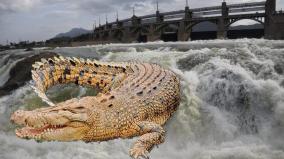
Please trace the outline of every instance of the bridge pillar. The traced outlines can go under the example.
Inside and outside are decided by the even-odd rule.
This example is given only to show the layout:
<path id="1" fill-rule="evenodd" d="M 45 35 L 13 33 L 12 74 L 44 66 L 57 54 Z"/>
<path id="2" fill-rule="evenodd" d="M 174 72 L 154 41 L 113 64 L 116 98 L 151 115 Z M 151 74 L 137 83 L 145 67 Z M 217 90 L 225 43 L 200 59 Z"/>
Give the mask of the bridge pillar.
<path id="1" fill-rule="evenodd" d="M 218 23 L 217 38 L 220 39 L 226 39 L 227 37 L 227 30 L 226 26 L 228 19 L 229 12 L 229 8 L 227 6 L 226 2 L 222 2 L 222 15 L 218 20 L 217 25 Z"/>
<path id="2" fill-rule="evenodd" d="M 117 14 L 116 27 L 116 31 L 115 29 L 112 33 L 112 37 L 114 40 L 112 41 L 117 42 L 123 42 L 122 38 L 123 40 L 123 24 L 124 23 L 120 22 L 119 23 L 118 16 Z"/>
<path id="3" fill-rule="evenodd" d="M 276 0 L 268 0 L 266 1 L 265 10 L 265 15 L 266 13 L 265 22 L 265 38 L 268 39 L 284 39 L 284 14 L 280 12 L 276 12 Z"/>
<path id="4" fill-rule="evenodd" d="M 223 18 L 219 18 L 218 23 L 217 30 L 218 28 L 217 33 L 217 38 L 220 39 L 226 39 L 227 37 L 227 29 Z"/>
<path id="5" fill-rule="evenodd" d="M 100 36 L 98 31 L 96 30 L 94 34 L 95 34 L 94 37 L 94 41 L 99 41 Z"/>
<path id="6" fill-rule="evenodd" d="M 131 19 L 131 21 L 128 21 L 132 24 L 130 26 L 128 25 L 129 26 L 124 26 L 123 23 L 117 23 L 120 30 L 122 34 L 121 38 L 120 36 L 119 38 L 120 42 L 126 43 L 130 43 L 136 41 L 138 36 L 139 35 L 137 35 L 132 31 L 136 29 L 135 28 L 139 27 L 139 26 L 141 23 L 141 19 L 138 17 L 134 15 L 133 15 Z"/>
<path id="7" fill-rule="evenodd" d="M 138 17 L 134 15 L 133 16 L 131 19 L 133 27 L 134 26 L 140 25 L 141 23 L 141 19 Z"/>
<path id="8" fill-rule="evenodd" d="M 186 29 L 186 22 L 185 21 L 181 21 L 178 29 L 178 41 L 187 41 L 191 38 L 190 37 L 191 32 L 187 32 Z"/>
<path id="9" fill-rule="evenodd" d="M 178 32 L 178 41 L 186 41 L 190 40 L 191 32 L 192 31 L 187 31 L 186 29 L 188 21 L 190 21 L 192 18 L 192 13 L 189 8 L 188 3 L 185 8 L 185 13 L 184 20 L 180 22 Z"/>
<path id="10" fill-rule="evenodd" d="M 164 20 L 164 16 L 159 13 L 159 11 L 156 11 L 156 23 L 162 23 Z"/>
<path id="11" fill-rule="evenodd" d="M 160 25 L 163 24 L 164 20 L 164 17 L 161 13 L 160 15 L 159 9 L 158 2 L 157 0 L 157 4 L 156 17 L 156 25 L 154 24 L 153 23 L 150 27 L 150 33 L 148 37 L 149 41 L 152 41 L 161 40 L 161 31 L 157 32 L 156 31 L 155 27 Z"/>
<path id="12" fill-rule="evenodd" d="M 160 40 L 160 37 L 161 33 L 157 33 L 155 29 L 155 24 L 151 24 L 150 27 L 149 32 L 147 36 L 148 36 L 147 39 L 148 37 L 148 41 L 155 41 Z"/>
<path id="13" fill-rule="evenodd" d="M 192 11 L 190 11 L 189 6 L 186 6 L 185 9 L 185 15 L 184 19 L 186 20 L 190 20 L 192 17 Z"/>
<path id="14" fill-rule="evenodd" d="M 133 35 L 132 31 L 133 27 L 125 27 L 124 31 L 123 29 L 123 34 L 122 41 L 125 43 L 130 43 L 134 41 L 136 41 L 136 35 Z"/>
<path id="15" fill-rule="evenodd" d="M 276 9 L 276 0 L 266 0 L 265 9 L 265 10 L 266 15 L 271 15 L 275 13 Z"/>
<path id="16" fill-rule="evenodd" d="M 100 26 L 98 32 L 99 36 L 98 34 L 99 40 L 100 44 L 103 40 L 103 30 L 104 30 L 102 26 Z"/>
<path id="17" fill-rule="evenodd" d="M 276 13 L 276 14 L 269 16 L 271 17 L 266 17 L 265 22 L 265 38 L 268 39 L 273 39 L 277 40 L 284 39 L 284 14 L 282 13 Z"/>
<path id="18" fill-rule="evenodd" d="M 229 9 L 225 1 L 223 2 L 222 3 L 222 15 L 223 17 L 227 17 L 229 14 Z"/>

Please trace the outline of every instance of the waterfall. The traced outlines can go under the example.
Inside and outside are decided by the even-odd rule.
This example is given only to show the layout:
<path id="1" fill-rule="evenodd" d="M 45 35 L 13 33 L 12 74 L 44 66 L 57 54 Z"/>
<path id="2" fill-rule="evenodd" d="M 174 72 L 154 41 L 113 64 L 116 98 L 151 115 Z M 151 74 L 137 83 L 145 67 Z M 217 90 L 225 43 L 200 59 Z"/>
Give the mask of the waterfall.
<path id="1" fill-rule="evenodd" d="M 284 41 L 272 41 L 261 39 L 239 39 L 237 40 L 216 40 L 168 43 L 160 42 L 155 42 L 139 44 L 113 44 L 92 46 L 56 48 L 51 50 L 65 56 L 74 56 L 88 58 L 93 58 L 104 61 L 140 61 L 156 63 L 174 71 L 181 79 L 182 100 L 178 109 L 165 126 L 166 134 L 166 142 L 155 149 L 149 155 L 154 159 L 168 159 L 177 158 L 186 159 L 190 158 L 195 159 L 277 159 L 284 158 Z M 128 152 L 131 145 L 137 138 L 131 139 L 118 139 L 100 143 L 68 142 L 48 142 L 38 143 L 32 140 L 25 140 L 17 138 L 14 133 L 15 126 L 9 122 L 10 113 L 18 109 L 33 109 L 45 105 L 27 85 L 16 90 L 10 95 L 0 98 L 0 159 L 23 158 L 76 158 L 117 159 L 128 158 Z M 91 92 L 90 88 L 81 88 L 71 85 L 52 88 L 47 94 L 52 99 L 58 102 L 71 98 L 79 98 Z M 14 54 L 24 54 L 22 49 L 1 54 L 0 67 L 0 76 L 1 82 L 9 78 L 6 72 L 18 62 L 22 57 L 11 59 Z"/>

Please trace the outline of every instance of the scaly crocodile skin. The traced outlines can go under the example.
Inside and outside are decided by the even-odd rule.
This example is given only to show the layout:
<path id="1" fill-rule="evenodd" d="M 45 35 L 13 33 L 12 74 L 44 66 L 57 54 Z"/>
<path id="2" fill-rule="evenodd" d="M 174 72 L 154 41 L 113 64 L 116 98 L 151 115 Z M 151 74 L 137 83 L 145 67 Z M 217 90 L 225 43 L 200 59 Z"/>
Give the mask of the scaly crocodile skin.
<path id="1" fill-rule="evenodd" d="M 148 158 L 149 151 L 156 145 L 164 142 L 165 131 L 162 127 L 171 116 L 178 106 L 180 101 L 180 85 L 179 80 L 174 73 L 155 64 L 133 62 L 125 63 L 109 63 L 82 59 L 61 57 L 50 59 L 42 59 L 42 61 L 34 64 L 32 72 L 34 86 L 33 87 L 39 96 L 51 106 L 30 111 L 19 110 L 12 114 L 11 121 L 24 126 L 24 128 L 16 130 L 16 136 L 23 138 L 30 138 L 42 141 L 50 141 L 54 140 L 61 141 L 67 141 L 82 140 L 87 142 L 96 141 L 104 141 L 117 138 L 128 138 L 136 136 L 141 136 L 134 144 L 130 151 L 131 157 L 136 158 L 141 157 Z M 50 101 L 45 94 L 45 91 L 52 86 L 58 84 L 66 84 L 68 83 L 75 83 L 79 85 L 89 86 L 98 88 L 102 91 L 96 96 L 68 100 L 61 103 L 55 104 Z"/>

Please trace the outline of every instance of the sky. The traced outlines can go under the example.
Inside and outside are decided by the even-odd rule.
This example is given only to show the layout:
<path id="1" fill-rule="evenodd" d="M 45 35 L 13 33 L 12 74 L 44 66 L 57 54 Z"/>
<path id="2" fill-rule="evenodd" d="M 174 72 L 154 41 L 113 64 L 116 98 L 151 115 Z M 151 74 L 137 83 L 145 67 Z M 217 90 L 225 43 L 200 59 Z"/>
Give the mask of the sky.
<path id="1" fill-rule="evenodd" d="M 98 24 L 99 17 L 101 17 L 101 22 L 105 24 L 106 14 L 109 21 L 114 21 L 116 18 L 116 11 L 118 11 L 119 19 L 124 19 L 132 16 L 132 8 L 135 7 L 135 12 L 138 16 L 142 15 L 153 14 L 156 10 L 156 0 L 0 0 L 0 44 L 6 44 L 7 42 L 18 42 L 23 40 L 38 41 L 50 39 L 59 33 L 66 32 L 74 28 L 83 28 L 91 30 L 95 20 Z M 184 9 L 186 0 L 159 0 L 160 12 L 164 12 Z M 194 8 L 217 5 L 220 5 L 223 0 L 189 0 L 190 8 Z M 261 1 L 261 0 L 226 0 L 228 4 L 237 3 Z M 284 0 L 278 0 L 277 5 L 277 9 L 284 8 Z"/>

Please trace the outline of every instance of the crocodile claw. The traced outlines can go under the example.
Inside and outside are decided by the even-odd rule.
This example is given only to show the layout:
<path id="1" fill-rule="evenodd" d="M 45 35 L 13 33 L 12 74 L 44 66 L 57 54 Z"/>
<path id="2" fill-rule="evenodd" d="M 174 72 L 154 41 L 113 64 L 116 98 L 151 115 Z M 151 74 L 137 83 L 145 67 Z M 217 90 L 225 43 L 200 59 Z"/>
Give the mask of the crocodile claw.
<path id="1" fill-rule="evenodd" d="M 135 147 L 131 149 L 130 152 L 130 156 L 134 159 L 142 159 L 140 158 L 145 159 L 149 159 L 149 153 L 145 148 L 141 147 Z"/>

